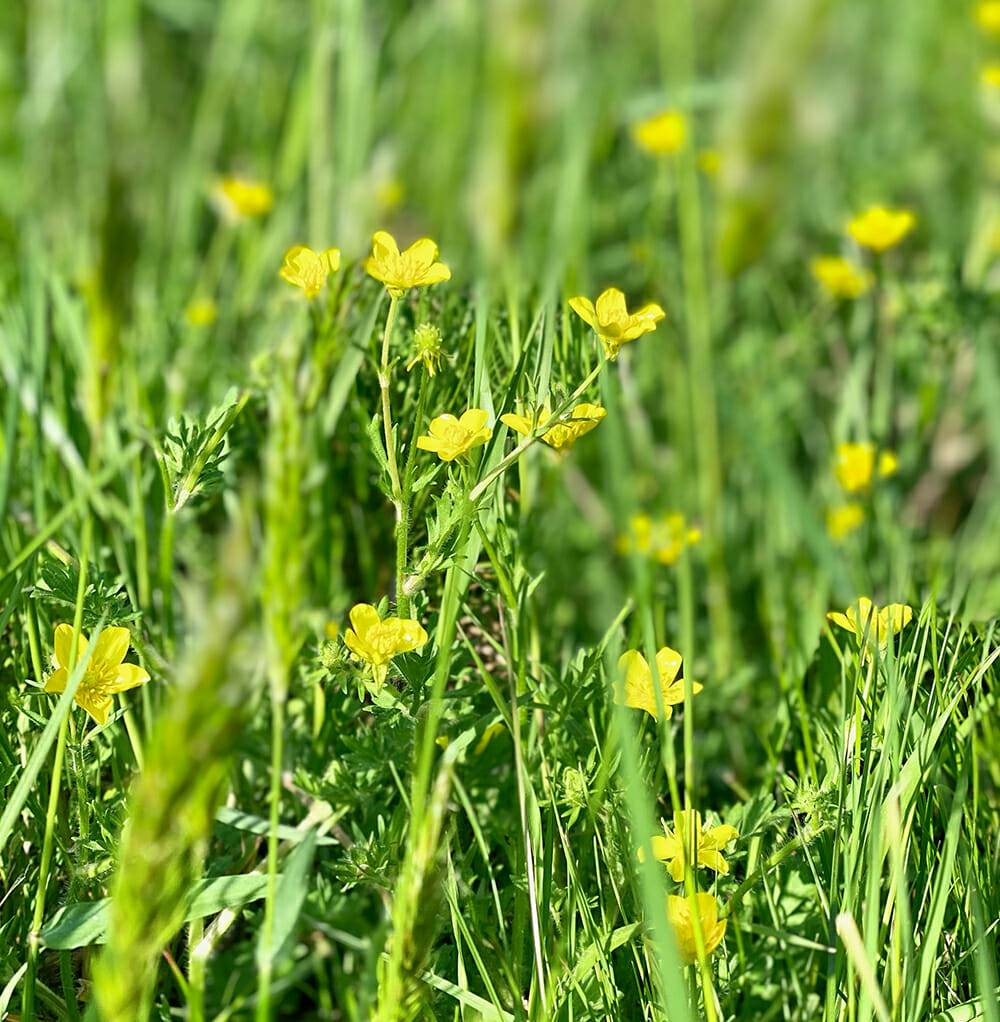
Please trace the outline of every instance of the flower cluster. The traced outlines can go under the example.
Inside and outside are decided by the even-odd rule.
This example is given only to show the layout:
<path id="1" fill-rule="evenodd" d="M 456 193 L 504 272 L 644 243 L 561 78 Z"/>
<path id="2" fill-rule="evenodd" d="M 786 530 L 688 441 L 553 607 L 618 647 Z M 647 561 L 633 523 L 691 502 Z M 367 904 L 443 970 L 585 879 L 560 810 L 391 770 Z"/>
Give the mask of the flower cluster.
<path id="1" fill-rule="evenodd" d="M 837 482 L 845 493 L 852 496 L 866 493 L 870 488 L 875 477 L 886 478 L 895 474 L 898 468 L 898 459 L 894 452 L 887 450 L 878 451 L 872 442 L 843 442 L 836 447 L 833 471 Z M 860 526 L 865 519 L 865 508 L 855 500 L 833 506 L 827 513 L 827 528 L 832 539 L 840 540 Z"/>
<path id="2" fill-rule="evenodd" d="M 676 562 L 684 550 L 700 541 L 701 533 L 698 529 L 688 526 L 684 515 L 678 512 L 669 512 L 654 519 L 646 513 L 635 514 L 630 520 L 628 531 L 616 540 L 616 548 L 619 553 L 626 554 L 635 551 L 646 555 L 662 565 L 670 565 Z"/>

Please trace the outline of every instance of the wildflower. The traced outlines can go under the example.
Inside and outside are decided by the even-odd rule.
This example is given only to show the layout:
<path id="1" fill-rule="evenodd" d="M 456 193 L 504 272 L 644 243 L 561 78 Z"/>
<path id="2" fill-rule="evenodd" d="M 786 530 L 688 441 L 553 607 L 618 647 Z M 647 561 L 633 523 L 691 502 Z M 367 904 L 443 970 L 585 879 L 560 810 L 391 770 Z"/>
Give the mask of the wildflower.
<path id="1" fill-rule="evenodd" d="M 717 177 L 721 169 L 721 155 L 718 150 L 710 148 L 704 150 L 699 154 L 697 164 L 699 169 L 707 176 L 711 178 Z"/>
<path id="2" fill-rule="evenodd" d="M 810 264 L 811 273 L 832 297 L 840 299 L 855 299 L 870 289 L 873 279 L 871 274 L 843 257 L 837 256 L 824 256 L 813 259 Z"/>
<path id="3" fill-rule="evenodd" d="M 883 252 L 899 243 L 915 226 L 916 218 L 912 211 L 905 209 L 892 209 L 881 206 L 873 206 L 851 220 L 848 225 L 847 230 L 857 243 L 877 253 Z"/>
<path id="4" fill-rule="evenodd" d="M 981 67 L 980 74 L 980 81 L 982 85 L 992 89 L 1000 89 L 1000 65 L 996 64 L 992 64 Z"/>
<path id="5" fill-rule="evenodd" d="M 979 25 L 983 30 L 996 34 L 1000 34 L 1000 2 L 996 0 L 985 0 L 977 5 L 975 13 L 976 19 Z"/>
<path id="6" fill-rule="evenodd" d="M 842 443 L 837 446 L 834 470 L 837 480 L 847 493 L 856 493 L 865 491 L 870 487 L 876 468 L 875 445 L 869 442 L 862 443 Z M 897 470 L 898 460 L 892 451 L 883 451 L 878 459 L 877 466 L 879 475 L 883 477 L 891 476 Z"/>
<path id="7" fill-rule="evenodd" d="M 408 372 L 419 362 L 423 362 L 424 368 L 429 377 L 433 377 L 438 370 L 443 356 L 440 329 L 430 324 L 422 324 L 417 326 L 414 334 L 412 348 L 413 356 L 405 367 Z"/>
<path id="8" fill-rule="evenodd" d="M 854 502 L 850 502 L 831 509 L 827 512 L 826 521 L 828 533 L 833 540 L 839 541 L 858 528 L 863 522 L 865 518 L 865 510 L 861 504 Z"/>
<path id="9" fill-rule="evenodd" d="M 618 288 L 609 288 L 602 293 L 594 303 L 582 296 L 571 298 L 568 303 L 576 313 L 597 332 L 608 360 L 615 360 L 622 344 L 656 329 L 656 325 L 665 315 L 663 309 L 655 304 L 648 304 L 635 313 L 628 314 L 624 295 Z"/>
<path id="10" fill-rule="evenodd" d="M 633 126 L 633 136 L 639 147 L 654 155 L 671 155 L 683 149 L 687 135 L 686 123 L 682 114 L 673 110 L 665 110 Z"/>
<path id="11" fill-rule="evenodd" d="M 912 620 L 913 614 L 912 608 L 903 604 L 892 604 L 880 609 L 868 597 L 859 597 L 855 604 L 848 607 L 845 613 L 829 612 L 826 617 L 833 623 L 853 633 L 860 639 L 867 634 L 869 643 L 876 642 L 880 649 L 885 649 L 892 635 L 899 633 Z"/>
<path id="12" fill-rule="evenodd" d="M 694 929 L 693 916 L 697 912 L 706 956 L 711 955 L 721 941 L 726 931 L 727 920 L 718 920 L 716 899 L 707 893 L 699 892 L 690 897 L 668 896 L 667 913 L 669 921 L 674 929 L 682 960 L 686 964 L 691 964 L 697 960 L 698 955 Z"/>
<path id="13" fill-rule="evenodd" d="M 616 547 L 620 553 L 628 553 L 634 550 L 648 555 L 662 565 L 674 564 L 684 549 L 700 541 L 701 532 L 694 528 L 687 528 L 684 515 L 675 512 L 666 514 L 654 521 L 648 514 L 642 513 L 633 516 L 630 521 L 629 532 L 618 539 Z"/>
<path id="14" fill-rule="evenodd" d="M 332 248 L 318 253 L 305 246 L 300 245 L 289 249 L 284 258 L 284 264 L 280 271 L 280 276 L 289 283 L 302 289 L 306 297 L 311 298 L 316 296 L 326 283 L 328 275 L 338 269 L 340 264 L 340 251 Z"/>
<path id="15" fill-rule="evenodd" d="M 416 620 L 391 617 L 381 620 L 375 607 L 368 604 L 356 604 L 349 613 L 351 627 L 344 633 L 344 643 L 356 657 L 371 664 L 376 694 L 384 684 L 387 676 L 389 664 L 395 655 L 421 648 L 428 640 L 427 632 Z"/>
<path id="16" fill-rule="evenodd" d="M 723 875 L 729 874 L 729 866 L 722 854 L 727 843 L 740 835 L 732 825 L 722 825 L 703 829 L 701 814 L 693 810 L 682 810 L 674 813 L 674 832 L 655 836 L 651 839 L 653 858 L 666 863 L 672 879 L 676 882 L 682 882 L 687 851 L 694 847 L 696 864 L 703 865 Z M 645 859 L 645 850 L 640 848 L 640 859 Z"/>
<path id="17" fill-rule="evenodd" d="M 636 650 L 627 650 L 620 658 L 618 664 L 619 672 L 624 675 L 624 686 L 616 689 L 615 699 L 618 704 L 644 710 L 654 717 L 658 716 L 652 671 L 643 655 Z M 672 707 L 683 702 L 685 689 L 684 681 L 679 676 L 682 664 L 681 654 L 668 647 L 663 647 L 656 654 L 657 684 L 661 697 L 664 719 L 669 719 L 672 714 Z M 700 692 L 703 686 L 697 682 L 691 681 L 692 694 Z"/>
<path id="18" fill-rule="evenodd" d="M 261 216 L 269 212 L 272 207 L 274 199 L 273 191 L 266 183 L 236 176 L 219 177 L 212 190 L 212 200 L 219 214 L 228 222 L 235 223 L 248 218 Z"/>
<path id="19" fill-rule="evenodd" d="M 373 236 L 373 253 L 365 261 L 364 268 L 369 275 L 383 283 L 393 298 L 400 298 L 408 288 L 428 285 L 450 279 L 450 270 L 444 263 L 437 262 L 438 248 L 435 242 L 428 238 L 419 239 L 401 254 L 394 238 L 386 232 L 380 231 Z"/>
<path id="20" fill-rule="evenodd" d="M 557 451 L 569 450 L 580 437 L 594 429 L 606 415 L 606 411 L 601 405 L 581 404 L 574 407 L 568 419 L 560 422 L 546 430 L 540 438 Z M 511 413 L 501 416 L 501 422 L 522 435 L 528 435 L 539 425 L 548 421 L 551 416 L 549 409 L 543 406 L 533 419 Z"/>
<path id="21" fill-rule="evenodd" d="M 185 309 L 184 314 L 185 321 L 191 326 L 197 327 L 208 326 L 215 322 L 218 310 L 215 301 L 209 298 L 192 299 Z"/>
<path id="22" fill-rule="evenodd" d="M 458 418 L 450 414 L 443 414 L 432 420 L 428 428 L 429 435 L 418 437 L 416 442 L 419 449 L 434 452 L 444 461 L 451 461 L 467 452 L 471 449 L 486 443 L 492 436 L 492 429 L 485 425 L 489 413 L 476 407 L 466 411 Z"/>
<path id="23" fill-rule="evenodd" d="M 96 640 L 92 654 L 76 691 L 74 701 L 81 707 L 101 726 L 106 725 L 113 702 L 112 695 L 142 685 L 150 680 L 148 673 L 137 665 L 123 662 L 130 645 L 129 629 L 122 627 L 110 627 L 102 630 Z M 62 693 L 68 682 L 73 633 L 73 627 L 64 623 L 57 626 L 54 639 L 55 660 L 57 668 L 46 681 L 44 691 L 52 693 Z M 88 643 L 86 637 L 79 635 L 75 663 L 80 661 Z"/>

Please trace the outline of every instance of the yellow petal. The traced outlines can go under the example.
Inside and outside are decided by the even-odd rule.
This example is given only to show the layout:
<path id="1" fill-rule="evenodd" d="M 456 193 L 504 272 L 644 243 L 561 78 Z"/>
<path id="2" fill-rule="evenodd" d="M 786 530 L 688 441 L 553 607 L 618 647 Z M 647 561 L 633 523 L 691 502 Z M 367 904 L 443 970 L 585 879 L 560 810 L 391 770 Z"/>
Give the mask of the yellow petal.
<path id="1" fill-rule="evenodd" d="M 665 687 L 670 685 L 675 681 L 682 665 L 682 657 L 678 652 L 668 647 L 664 647 L 657 651 L 656 660 L 661 683 Z"/>
<path id="2" fill-rule="evenodd" d="M 373 236 L 373 258 L 377 261 L 383 261 L 389 258 L 394 258 L 399 256 L 399 250 L 396 241 L 388 232 L 382 231 L 378 231 Z"/>
<path id="3" fill-rule="evenodd" d="M 729 871 L 728 864 L 719 850 L 703 846 L 699 848 L 698 857 L 698 862 L 702 865 L 714 870 L 721 875 L 728 875 Z"/>
<path id="4" fill-rule="evenodd" d="M 477 433 L 484 427 L 489 417 L 489 413 L 483 409 L 471 408 L 462 414 L 459 420 L 459 424 L 470 433 Z"/>
<path id="5" fill-rule="evenodd" d="M 369 630 L 380 623 L 379 614 L 375 607 L 368 604 L 363 603 L 353 606 L 349 613 L 350 622 L 357 637 L 363 641 Z M 345 633 L 345 643 L 348 637 Z"/>
<path id="6" fill-rule="evenodd" d="M 70 660 L 70 653 L 72 645 L 73 628 L 69 624 L 63 623 L 57 626 L 55 633 L 54 645 L 56 661 L 62 667 L 68 668 Z M 78 662 L 88 642 L 81 634 L 78 638 L 77 655 Z"/>
<path id="7" fill-rule="evenodd" d="M 436 260 L 438 253 L 438 248 L 435 242 L 428 238 L 421 238 L 413 243 L 403 254 L 404 258 L 410 258 L 416 263 L 429 266 Z"/>
<path id="8" fill-rule="evenodd" d="M 830 612 L 825 616 L 833 623 L 849 631 L 854 631 L 854 625 L 843 613 L 837 612 Z"/>
<path id="9" fill-rule="evenodd" d="M 451 442 L 453 438 L 455 426 L 460 426 L 462 422 L 453 415 L 449 413 L 444 413 L 431 421 L 428 428 L 431 435 L 439 439 Z"/>
<path id="10" fill-rule="evenodd" d="M 613 323 L 625 318 L 627 316 L 625 296 L 618 288 L 608 288 L 596 299 L 595 310 L 598 323 L 602 325 Z"/>
<path id="11" fill-rule="evenodd" d="M 451 279 L 451 272 L 447 265 L 440 262 L 435 262 L 422 273 L 420 283 L 424 285 L 430 285 Z"/>
<path id="12" fill-rule="evenodd" d="M 46 681 L 44 687 L 44 692 L 55 693 L 61 693 L 65 690 L 68 680 L 68 670 L 64 667 L 60 667 L 52 673 Z"/>
<path id="13" fill-rule="evenodd" d="M 683 852 L 682 846 L 676 837 L 672 835 L 658 835 L 651 838 L 652 850 L 654 858 L 663 862 L 682 856 Z"/>
<path id="14" fill-rule="evenodd" d="M 341 260 L 341 254 L 338 249 L 332 248 L 322 252 L 319 258 L 326 262 L 329 272 L 336 272 L 339 268 Z"/>
<path id="15" fill-rule="evenodd" d="M 526 417 L 510 413 L 506 413 L 499 418 L 501 422 L 520 434 L 527 435 L 531 432 L 532 426 L 530 422 Z"/>
<path id="16" fill-rule="evenodd" d="M 122 692 L 139 686 L 151 680 L 149 674 L 140 666 L 129 663 L 122 663 L 119 667 L 115 681 L 105 686 L 105 691 L 109 693 Z"/>
<path id="17" fill-rule="evenodd" d="M 99 636 L 91 659 L 94 664 L 118 665 L 122 663 L 130 645 L 130 633 L 127 628 L 119 627 L 110 627 L 102 630 Z"/>
<path id="18" fill-rule="evenodd" d="M 593 328 L 597 329 L 597 324 L 594 305 L 589 299 L 581 296 L 577 296 L 569 299 L 569 305 L 577 315 Z"/>
<path id="19" fill-rule="evenodd" d="M 706 844 L 710 847 L 724 848 L 729 841 L 734 840 L 739 836 L 738 831 L 732 825 L 720 825 L 708 830 L 705 837 Z"/>
<path id="20" fill-rule="evenodd" d="M 441 440 L 428 436 L 419 436 L 416 441 L 416 445 L 418 449 L 428 451 L 433 453 L 437 453 L 441 450 L 442 444 Z"/>
<path id="21" fill-rule="evenodd" d="M 104 726 L 107 722 L 112 705 L 112 700 L 110 696 L 98 694 L 92 690 L 78 690 L 74 701 L 85 710 L 99 725 Z"/>
<path id="22" fill-rule="evenodd" d="M 427 632 L 417 621 L 410 619 L 390 619 L 392 624 L 392 636 L 396 652 L 409 652 L 424 645 L 428 640 Z M 387 620 L 386 625 L 391 622 Z"/>

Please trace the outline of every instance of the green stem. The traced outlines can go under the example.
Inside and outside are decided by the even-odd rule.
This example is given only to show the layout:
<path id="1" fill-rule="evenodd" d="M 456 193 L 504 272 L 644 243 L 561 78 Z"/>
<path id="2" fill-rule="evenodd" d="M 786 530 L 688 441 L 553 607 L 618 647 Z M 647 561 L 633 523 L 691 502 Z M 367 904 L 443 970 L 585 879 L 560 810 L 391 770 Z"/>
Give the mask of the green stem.
<path id="1" fill-rule="evenodd" d="M 553 411 L 545 422 L 536 423 L 534 429 L 473 488 L 468 496 L 473 505 L 490 484 L 501 475 L 514 463 L 519 459 L 524 452 L 544 435 L 574 403 L 595 380 L 604 367 L 606 361 L 601 361 L 597 365 L 575 391 Z"/>
<path id="2" fill-rule="evenodd" d="M 390 341 L 400 299 L 391 297 L 383 335 L 379 373 L 378 377 L 381 394 L 382 414 L 387 457 L 393 498 L 397 511 L 397 518 L 401 513 L 402 493 L 392 432 L 393 432 L 389 397 L 389 363 Z"/>
<path id="3" fill-rule="evenodd" d="M 60 725 L 53 764 L 32 924 L 28 939 L 28 963 L 22 995 L 22 1019 L 26 1022 L 35 1022 L 35 993 L 40 945 L 40 930 L 44 919 L 46 891 L 52 860 L 55 827 L 66 747 L 69 717 L 67 713 Z M 93 519 L 89 514 L 84 521 L 78 585 L 69 660 L 66 666 L 68 675 L 72 675 L 76 666 L 90 551 L 93 534 Z"/>
<path id="4" fill-rule="evenodd" d="M 418 395 L 417 409 L 411 432 L 409 448 L 404 469 L 396 531 L 396 591 L 397 613 L 401 618 L 409 617 L 409 595 L 404 589 L 411 516 L 410 498 L 412 493 L 414 456 L 417 449 L 415 439 L 420 433 L 422 429 L 426 398 L 428 373 L 422 372 Z"/>

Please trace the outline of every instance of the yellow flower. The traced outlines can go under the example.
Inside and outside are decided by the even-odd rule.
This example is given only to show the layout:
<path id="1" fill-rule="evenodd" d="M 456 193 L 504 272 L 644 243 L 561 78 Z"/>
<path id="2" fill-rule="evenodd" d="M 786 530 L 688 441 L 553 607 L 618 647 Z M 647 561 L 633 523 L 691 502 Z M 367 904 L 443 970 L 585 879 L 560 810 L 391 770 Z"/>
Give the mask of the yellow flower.
<path id="1" fill-rule="evenodd" d="M 668 155 L 676 153 L 683 148 L 687 135 L 686 123 L 682 114 L 672 110 L 665 110 L 633 126 L 633 136 L 636 142 L 641 148 L 654 155 Z"/>
<path id="2" fill-rule="evenodd" d="M 192 326 L 198 327 L 210 325 L 216 321 L 218 309 L 215 301 L 209 298 L 193 299 L 185 309 L 184 316 L 187 323 Z"/>
<path id="3" fill-rule="evenodd" d="M 110 627 L 102 630 L 98 637 L 83 676 L 75 693 L 74 701 L 88 713 L 99 725 L 106 725 L 113 702 L 112 695 L 141 685 L 149 681 L 149 674 L 139 666 L 123 662 L 130 645 L 129 629 L 122 627 Z M 44 687 L 45 692 L 60 693 L 64 691 L 68 682 L 70 657 L 72 647 L 73 627 L 64 623 L 56 627 L 54 641 L 56 669 L 47 680 Z M 78 638 L 76 662 L 80 661 L 87 645 L 87 639 L 81 634 Z"/>
<path id="4" fill-rule="evenodd" d="M 916 218 L 912 211 L 905 209 L 892 209 L 881 206 L 873 206 L 851 220 L 847 229 L 851 236 L 861 245 L 875 252 L 881 253 L 897 244 L 912 230 L 916 223 Z"/>
<path id="5" fill-rule="evenodd" d="M 503 733 L 506 729 L 505 723 L 501 720 L 486 727 L 481 737 L 473 751 L 475 755 L 479 755 L 483 753 L 494 737 Z"/>
<path id="6" fill-rule="evenodd" d="M 219 213 L 228 222 L 235 223 L 247 218 L 262 216 L 272 208 L 274 199 L 273 191 L 266 183 L 236 176 L 227 176 L 217 179 L 212 192 L 212 198 Z"/>
<path id="7" fill-rule="evenodd" d="M 698 168 L 707 176 L 713 178 L 717 177 L 721 169 L 721 155 L 718 150 L 709 148 L 702 151 L 698 157 Z"/>
<path id="8" fill-rule="evenodd" d="M 450 414 L 442 414 L 431 421 L 428 428 L 429 435 L 417 437 L 417 448 L 437 453 L 442 461 L 451 461 L 467 452 L 471 449 L 486 443 L 492 436 L 492 429 L 485 425 L 489 413 L 476 407 L 466 411 L 458 418 Z"/>
<path id="9" fill-rule="evenodd" d="M 835 540 L 842 539 L 855 530 L 862 524 L 865 518 L 865 510 L 859 503 L 850 502 L 828 510 L 826 520 L 828 534 Z"/>
<path id="10" fill-rule="evenodd" d="M 718 920 L 717 905 L 714 897 L 701 891 L 690 897 L 668 896 L 667 912 L 669 921 L 674 929 L 682 960 L 686 964 L 692 964 L 698 958 L 693 919 L 695 912 L 698 917 L 706 955 L 711 955 L 721 941 L 726 931 L 727 920 Z"/>
<path id="11" fill-rule="evenodd" d="M 880 609 L 868 597 L 860 597 L 855 604 L 847 608 L 845 613 L 829 612 L 826 617 L 833 623 L 852 632 L 860 639 L 867 633 L 869 643 L 876 642 L 880 649 L 886 648 L 892 635 L 899 633 L 912 620 L 913 614 L 912 608 L 903 604 L 892 604 Z"/>
<path id="12" fill-rule="evenodd" d="M 606 411 L 601 405 L 581 404 L 574 407 L 569 417 L 546 430 L 541 439 L 557 451 L 569 450 L 580 437 L 594 429 L 606 415 Z M 548 408 L 543 406 L 532 420 L 527 417 L 510 413 L 501 416 L 501 422 L 522 435 L 528 435 L 535 427 L 548 421 L 551 413 Z"/>
<path id="13" fill-rule="evenodd" d="M 1000 89 L 1000 65 L 996 64 L 983 66 L 980 71 L 980 82 L 985 86 L 994 89 Z"/>
<path id="14" fill-rule="evenodd" d="M 832 297 L 844 299 L 855 299 L 870 289 L 873 279 L 870 273 L 840 256 L 824 256 L 813 259 L 810 264 L 810 269 L 813 276 L 826 290 Z"/>
<path id="15" fill-rule="evenodd" d="M 624 677 L 624 684 L 616 687 L 615 699 L 618 704 L 644 710 L 652 716 L 657 718 L 657 701 L 651 669 L 642 654 L 636 650 L 627 650 L 620 658 L 618 664 L 619 671 Z M 660 691 L 665 720 L 672 716 L 672 707 L 683 702 L 685 687 L 683 679 L 679 678 L 682 662 L 681 654 L 668 647 L 663 647 L 656 653 L 657 685 Z M 700 692 L 704 686 L 692 680 L 692 694 Z"/>
<path id="16" fill-rule="evenodd" d="M 977 5 L 975 13 L 976 19 L 979 25 L 983 30 L 996 34 L 1000 34 L 1000 2 L 996 0 L 985 0 Z"/>
<path id="17" fill-rule="evenodd" d="M 695 851 L 695 862 L 724 875 L 729 874 L 729 866 L 722 854 L 727 843 L 740 835 L 732 825 L 722 825 L 703 829 L 701 814 L 694 810 L 682 810 L 674 813 L 674 833 L 654 836 L 651 840 L 653 856 L 658 860 L 666 863 L 672 879 L 680 883 L 683 879 L 687 851 L 693 847 Z M 645 859 L 645 849 L 640 847 L 640 859 Z"/>
<path id="18" fill-rule="evenodd" d="M 371 663 L 376 695 L 385 682 L 390 661 L 397 654 L 412 651 L 424 645 L 429 640 L 426 631 L 416 620 L 391 617 L 381 620 L 375 607 L 368 604 L 357 604 L 351 609 L 349 616 L 352 627 L 345 631 L 344 643 L 355 657 Z"/>
<path id="19" fill-rule="evenodd" d="M 616 358 L 621 345 L 655 329 L 657 324 L 665 315 L 664 310 L 656 304 L 648 304 L 635 313 L 628 314 L 624 294 L 616 288 L 609 288 L 598 297 L 595 303 L 580 295 L 569 300 L 570 307 L 599 334 L 608 361 Z"/>
<path id="20" fill-rule="evenodd" d="M 633 549 L 648 555 L 662 565 L 674 564 L 684 549 L 700 541 L 701 533 L 697 529 L 687 528 L 684 515 L 675 512 L 662 515 L 655 521 L 647 514 L 641 513 L 631 517 L 629 532 L 618 539 L 616 549 L 621 553 L 630 553 Z"/>
<path id="21" fill-rule="evenodd" d="M 412 347 L 413 354 L 406 366 L 407 373 L 419 362 L 423 362 L 424 368 L 429 377 L 433 377 L 439 369 L 443 354 L 441 340 L 441 332 L 439 328 L 430 324 L 419 324 L 414 331 Z"/>
<path id="22" fill-rule="evenodd" d="M 340 264 L 340 252 L 336 249 L 330 249 L 317 253 L 305 246 L 295 246 L 286 252 L 280 274 L 283 279 L 295 286 L 302 288 L 306 297 L 311 298 L 316 296 L 326 283 L 328 275 L 338 269 Z"/>
<path id="23" fill-rule="evenodd" d="M 875 445 L 869 442 L 863 443 L 842 443 L 837 446 L 834 470 L 837 480 L 847 493 L 856 493 L 865 491 L 870 487 L 876 468 Z M 898 460 L 892 451 L 883 451 L 879 456 L 877 465 L 879 476 L 886 477 L 893 475 L 898 467 Z"/>
<path id="24" fill-rule="evenodd" d="M 450 270 L 444 263 L 437 262 L 438 250 L 436 243 L 428 238 L 419 239 L 401 254 L 394 238 L 386 232 L 380 231 L 373 236 L 373 253 L 365 261 L 364 268 L 369 275 L 383 283 L 392 297 L 400 298 L 408 288 L 428 285 L 450 279 Z"/>

